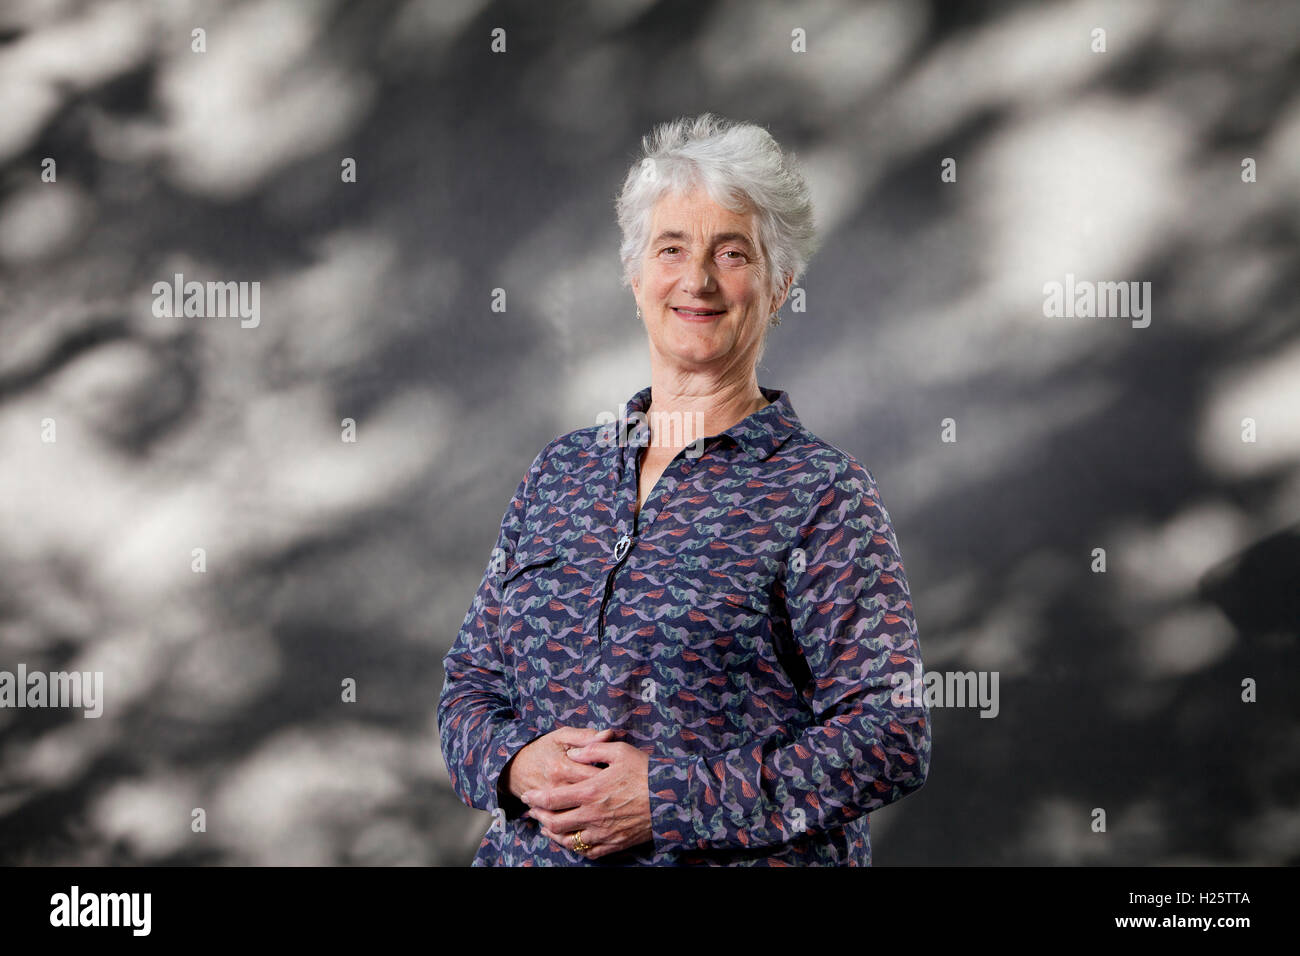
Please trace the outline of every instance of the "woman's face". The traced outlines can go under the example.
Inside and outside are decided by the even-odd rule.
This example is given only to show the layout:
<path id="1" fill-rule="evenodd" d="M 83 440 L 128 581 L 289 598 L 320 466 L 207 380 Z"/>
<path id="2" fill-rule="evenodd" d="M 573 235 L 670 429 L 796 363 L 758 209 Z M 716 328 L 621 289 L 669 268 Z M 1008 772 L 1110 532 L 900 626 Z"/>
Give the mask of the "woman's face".
<path id="1" fill-rule="evenodd" d="M 742 367 L 742 360 L 753 363 L 771 315 L 785 299 L 789 281 L 776 298 L 771 295 L 767 263 L 762 260 L 753 210 L 737 213 L 715 203 L 701 187 L 688 194 L 668 194 L 657 203 L 652 214 L 651 240 L 643 258 L 640 276 L 631 283 L 654 349 L 663 358 L 685 369 Z"/>

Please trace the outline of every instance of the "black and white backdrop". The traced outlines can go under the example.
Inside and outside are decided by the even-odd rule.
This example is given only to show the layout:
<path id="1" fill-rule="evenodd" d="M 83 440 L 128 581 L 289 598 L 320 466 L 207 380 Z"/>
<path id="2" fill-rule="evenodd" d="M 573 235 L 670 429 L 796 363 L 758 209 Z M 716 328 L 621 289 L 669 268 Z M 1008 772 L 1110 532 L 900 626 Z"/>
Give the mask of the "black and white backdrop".
<path id="1" fill-rule="evenodd" d="M 926 669 L 934 674 L 933 759 L 923 790 L 871 816 L 875 864 L 1294 864 L 1300 861 L 1300 314 L 1300 6 L 1292 2 L 738 2 L 391 0 L 6 0 L 0 7 L 0 717 L 0 864 L 467 864 L 491 819 L 455 799 L 439 751 L 435 712 L 445 654 L 472 599 L 512 490 L 539 449 L 650 383 L 646 340 L 620 276 L 613 199 L 644 135 L 660 121 L 707 112 L 763 124 L 804 163 L 815 198 L 822 245 L 766 350 L 758 381 L 787 390 L 806 426 L 864 463 L 877 478 L 907 567 Z M 19 672 L 99 674 L 82 706 L 28 706 Z M 229 283 L 242 295 L 235 315 L 194 315 L 174 307 L 186 282 Z"/>

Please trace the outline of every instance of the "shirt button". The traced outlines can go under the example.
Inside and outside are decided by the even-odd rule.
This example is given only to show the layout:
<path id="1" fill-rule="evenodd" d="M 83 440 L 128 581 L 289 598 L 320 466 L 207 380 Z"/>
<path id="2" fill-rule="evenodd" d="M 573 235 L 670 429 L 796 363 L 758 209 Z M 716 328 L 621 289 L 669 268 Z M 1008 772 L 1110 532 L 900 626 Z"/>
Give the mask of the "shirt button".
<path id="1" fill-rule="evenodd" d="M 629 535 L 625 534 L 617 541 L 614 551 L 614 557 L 616 561 L 621 561 L 630 547 L 631 539 Z"/>

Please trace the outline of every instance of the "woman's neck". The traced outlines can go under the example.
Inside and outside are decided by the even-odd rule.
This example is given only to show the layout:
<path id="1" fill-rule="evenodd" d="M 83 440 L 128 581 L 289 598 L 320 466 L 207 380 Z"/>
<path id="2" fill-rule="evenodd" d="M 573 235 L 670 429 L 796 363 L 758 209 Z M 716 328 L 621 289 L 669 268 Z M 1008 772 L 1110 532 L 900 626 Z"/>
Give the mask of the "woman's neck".
<path id="1" fill-rule="evenodd" d="M 651 434 L 651 447 L 674 452 L 701 437 L 708 437 L 722 433 L 769 403 L 754 378 L 733 384 L 703 385 L 699 383 L 652 382 L 650 407 L 646 411 Z"/>

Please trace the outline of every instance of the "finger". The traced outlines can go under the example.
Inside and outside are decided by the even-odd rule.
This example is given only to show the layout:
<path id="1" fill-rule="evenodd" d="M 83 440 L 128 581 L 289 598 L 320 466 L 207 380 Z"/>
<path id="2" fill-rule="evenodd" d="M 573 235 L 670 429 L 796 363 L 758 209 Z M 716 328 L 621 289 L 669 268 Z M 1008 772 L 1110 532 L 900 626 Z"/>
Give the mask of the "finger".
<path id="1" fill-rule="evenodd" d="M 593 849 L 580 852 L 573 850 L 573 833 L 564 833 L 555 831 L 548 828 L 541 828 L 541 832 L 556 844 L 569 852 L 579 856 L 587 856 L 591 854 L 597 845 L 593 840 L 590 833 L 585 829 L 581 834 L 583 842 Z"/>
<path id="2" fill-rule="evenodd" d="M 531 807 L 555 812 L 572 809 L 581 806 L 586 790 L 586 782 L 573 784 L 538 788 L 526 791 L 519 798 Z"/>
<path id="3" fill-rule="evenodd" d="M 584 842 L 594 845 L 598 840 L 591 837 L 600 837 L 604 831 L 597 822 L 583 818 L 580 814 L 575 817 L 575 812 L 570 812 L 565 814 L 551 815 L 551 819 L 544 824 L 545 829 L 560 835 L 562 839 L 571 842 L 575 833 L 581 832 Z"/>
<path id="4" fill-rule="evenodd" d="M 542 829 L 553 828 L 554 815 L 550 811 L 546 811 L 538 808 L 529 808 L 523 815 L 536 821 Z"/>
<path id="5" fill-rule="evenodd" d="M 592 766 L 583 762 L 566 760 L 559 764 L 550 779 L 552 785 L 570 785 L 584 782 L 602 773 L 602 768 Z"/>
<path id="6" fill-rule="evenodd" d="M 607 729 L 597 733 L 593 732 L 580 739 L 560 742 L 559 746 L 564 753 L 592 743 L 600 743 L 609 742 L 612 731 Z"/>
<path id="7" fill-rule="evenodd" d="M 561 833 L 545 828 L 541 828 L 541 832 L 556 845 L 573 854 L 588 859 L 595 859 L 617 851 L 624 848 L 616 844 L 606 843 L 598 831 L 584 829 L 581 833 L 582 839 L 588 848 L 580 852 L 573 849 L 573 833 Z"/>
<path id="8" fill-rule="evenodd" d="M 599 763 L 613 763 L 618 759 L 627 755 L 626 749 L 635 749 L 628 744 L 617 742 L 602 743 L 598 742 L 568 750 L 567 755 L 573 761 L 586 764 Z"/>
<path id="9" fill-rule="evenodd" d="M 589 814 L 579 809 L 557 813 L 541 810 L 531 810 L 527 813 L 542 826 L 559 833 L 573 833 L 579 830 L 587 830 L 596 825 Z"/>
<path id="10" fill-rule="evenodd" d="M 561 832 L 576 830 L 586 826 L 595 826 L 595 820 L 589 811 L 579 806 L 566 810 L 544 810 L 536 806 L 531 806 L 524 812 L 541 824 Z"/>
<path id="11" fill-rule="evenodd" d="M 596 740 L 607 740 L 612 732 L 612 728 L 597 730 L 586 728 L 564 726 L 554 731 L 554 736 L 557 742 L 574 746 L 580 746 Z"/>

